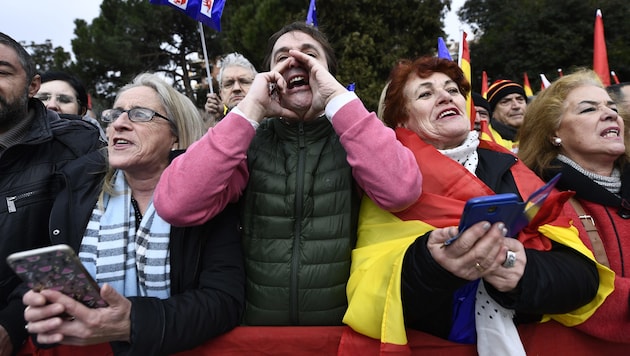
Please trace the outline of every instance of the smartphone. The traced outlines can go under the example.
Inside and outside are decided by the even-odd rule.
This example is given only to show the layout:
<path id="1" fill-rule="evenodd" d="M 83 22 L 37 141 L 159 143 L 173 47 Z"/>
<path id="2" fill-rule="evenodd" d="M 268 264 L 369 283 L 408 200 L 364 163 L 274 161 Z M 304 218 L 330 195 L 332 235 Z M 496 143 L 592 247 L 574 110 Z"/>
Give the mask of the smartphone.
<path id="1" fill-rule="evenodd" d="M 24 282 L 33 290 L 52 289 L 63 293 L 71 297 L 89 307 L 95 308 L 100 307 L 106 307 L 107 303 L 100 297 L 100 287 L 87 271 L 70 246 L 61 244 L 14 253 L 7 257 L 7 263 Z"/>
<path id="2" fill-rule="evenodd" d="M 508 230 L 507 236 L 514 236 L 519 231 L 514 231 L 514 224 L 523 213 L 524 203 L 520 201 L 517 195 L 513 193 L 506 193 L 472 198 L 466 202 L 460 221 L 458 234 L 452 237 L 443 244 L 447 246 L 454 242 L 467 228 L 481 221 L 487 221 L 493 224 L 497 222 L 503 222 Z"/>

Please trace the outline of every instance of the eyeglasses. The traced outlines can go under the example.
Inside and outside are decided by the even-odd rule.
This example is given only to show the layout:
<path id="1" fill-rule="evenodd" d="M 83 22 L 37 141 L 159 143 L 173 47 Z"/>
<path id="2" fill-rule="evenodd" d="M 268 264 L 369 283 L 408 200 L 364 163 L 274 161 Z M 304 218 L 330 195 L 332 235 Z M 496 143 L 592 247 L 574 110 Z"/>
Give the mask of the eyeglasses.
<path id="1" fill-rule="evenodd" d="M 133 108 L 128 110 L 112 109 L 104 110 L 101 115 L 101 120 L 104 122 L 109 123 L 113 122 L 119 118 L 123 113 L 127 113 L 129 120 L 133 122 L 147 122 L 152 120 L 156 116 L 164 119 L 171 122 L 168 118 L 150 109 L 144 108 Z"/>
<path id="2" fill-rule="evenodd" d="M 79 100 L 72 96 L 67 95 L 63 94 L 53 95 L 49 93 L 42 93 L 35 95 L 36 96 L 34 97 L 40 100 L 44 103 L 46 103 L 50 101 L 54 96 L 56 101 L 56 102 L 60 104 L 68 104 L 72 103 L 76 101 L 78 104 Z"/>
<path id="3" fill-rule="evenodd" d="M 242 87 L 247 87 L 251 86 L 253 82 L 253 78 L 249 78 L 239 77 L 241 78 L 232 79 L 228 79 L 224 81 L 222 81 L 221 85 L 221 89 L 225 89 L 229 90 L 233 88 L 234 84 L 238 81 L 239 85 Z"/>

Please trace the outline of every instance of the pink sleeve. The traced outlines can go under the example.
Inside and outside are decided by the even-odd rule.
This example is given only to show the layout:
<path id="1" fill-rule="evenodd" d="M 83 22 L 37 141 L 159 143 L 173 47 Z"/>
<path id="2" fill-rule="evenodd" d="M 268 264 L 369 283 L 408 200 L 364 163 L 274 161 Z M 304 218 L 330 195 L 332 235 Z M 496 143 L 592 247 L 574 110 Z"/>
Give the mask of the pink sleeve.
<path id="1" fill-rule="evenodd" d="M 154 193 L 154 203 L 159 216 L 174 226 L 185 226 L 196 225 L 206 222 L 223 210 L 228 203 L 238 201 L 246 185 L 248 178 L 246 156 L 247 150 L 255 134 L 255 130 L 247 120 L 234 113 L 229 113 L 225 118 L 207 132 L 203 137 L 188 148 L 186 152 L 173 160 L 163 173 Z"/>
<path id="2" fill-rule="evenodd" d="M 374 113 L 368 112 L 359 99 L 354 99 L 342 107 L 332 118 L 332 123 L 347 153 L 347 159 L 353 170 L 354 177 L 367 195 L 380 207 L 389 211 L 399 211 L 405 209 L 418 199 L 422 191 L 422 176 L 414 156 L 411 151 L 397 140 L 394 131 L 383 124 Z"/>

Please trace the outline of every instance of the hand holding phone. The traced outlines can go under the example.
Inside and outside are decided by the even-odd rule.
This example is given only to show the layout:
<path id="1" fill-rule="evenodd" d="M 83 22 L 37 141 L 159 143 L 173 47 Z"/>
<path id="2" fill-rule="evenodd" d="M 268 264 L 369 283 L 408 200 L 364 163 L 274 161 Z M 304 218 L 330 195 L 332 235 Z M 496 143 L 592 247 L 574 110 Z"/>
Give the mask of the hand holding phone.
<path id="1" fill-rule="evenodd" d="M 487 221 L 493 224 L 497 222 L 503 222 L 508 230 L 507 236 L 512 236 L 516 235 L 514 224 L 523 212 L 523 203 L 519 201 L 518 195 L 512 193 L 501 194 L 472 198 L 466 202 L 460 221 L 458 234 L 444 242 L 444 246 L 448 246 L 458 239 L 465 230 L 471 226 L 481 221 Z"/>
<path id="2" fill-rule="evenodd" d="M 66 245 L 55 245 L 46 247 L 14 253 L 7 257 L 7 263 L 27 284 L 31 289 L 38 291 L 45 289 L 56 290 L 69 296 L 89 307 L 106 307 L 107 303 L 100 297 L 100 288 L 84 267 L 70 246 Z"/>

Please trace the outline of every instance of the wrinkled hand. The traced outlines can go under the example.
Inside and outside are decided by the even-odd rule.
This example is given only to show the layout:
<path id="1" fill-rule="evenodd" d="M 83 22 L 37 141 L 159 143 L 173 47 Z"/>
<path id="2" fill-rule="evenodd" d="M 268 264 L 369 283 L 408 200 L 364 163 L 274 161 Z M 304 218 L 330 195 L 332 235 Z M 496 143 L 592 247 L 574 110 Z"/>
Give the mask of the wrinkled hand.
<path id="1" fill-rule="evenodd" d="M 505 292 L 515 288 L 523 274 L 526 261 L 524 249 L 522 245 L 518 240 L 505 237 L 506 230 L 503 223 L 498 223 L 491 225 L 487 222 L 480 222 L 470 227 L 454 242 L 448 246 L 444 246 L 444 242 L 457 233 L 457 227 L 437 229 L 430 234 L 428 242 L 428 248 L 434 260 L 444 268 L 462 279 L 471 280 L 482 278 L 499 290 Z M 509 268 L 503 267 L 508 249 L 515 252 L 517 257 L 515 266 Z"/>
<path id="2" fill-rule="evenodd" d="M 204 106 L 205 111 L 216 121 L 218 121 L 222 118 L 223 114 L 223 105 L 219 96 L 215 93 L 207 93 L 207 100 Z"/>
<path id="3" fill-rule="evenodd" d="M 44 344 L 58 343 L 72 345 L 88 345 L 112 341 L 129 341 L 130 335 L 130 320 L 131 302 L 117 292 L 106 283 L 101 289 L 100 295 L 110 306 L 103 308 L 90 308 L 62 293 L 52 290 L 44 290 L 37 292 L 30 290 L 23 297 L 23 303 L 27 306 L 24 313 L 29 333 L 37 334 L 37 342 Z"/>
<path id="4" fill-rule="evenodd" d="M 484 280 L 495 287 L 498 291 L 505 292 L 513 290 L 517 285 L 523 275 L 527 261 L 527 256 L 523 244 L 518 240 L 514 238 L 505 238 L 503 242 L 503 247 L 498 257 L 499 257 L 500 267 L 491 270 L 483 276 Z M 516 260 L 514 266 L 507 268 L 502 265 L 506 260 L 508 249 L 516 254 Z"/>

